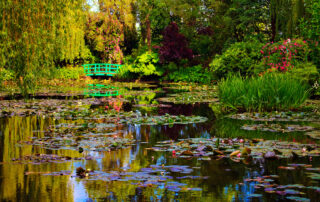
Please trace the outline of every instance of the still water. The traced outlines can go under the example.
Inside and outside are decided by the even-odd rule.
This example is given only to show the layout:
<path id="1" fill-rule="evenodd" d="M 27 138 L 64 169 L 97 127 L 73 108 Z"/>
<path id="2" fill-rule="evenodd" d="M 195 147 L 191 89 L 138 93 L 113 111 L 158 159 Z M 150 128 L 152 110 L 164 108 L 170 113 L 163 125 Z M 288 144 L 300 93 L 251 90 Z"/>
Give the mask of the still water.
<path id="1" fill-rule="evenodd" d="M 158 93 L 148 98 L 133 96 L 134 103 L 124 104 L 125 110 L 139 110 L 142 114 L 146 113 L 162 115 L 166 113 L 173 114 L 196 115 L 208 117 L 208 121 L 204 123 L 167 126 L 152 126 L 136 124 L 121 124 L 111 129 L 116 136 L 137 140 L 135 144 L 125 148 L 114 151 L 88 151 L 80 152 L 76 150 L 60 149 L 47 149 L 37 145 L 22 144 L 23 141 L 29 141 L 35 138 L 41 138 L 48 134 L 48 129 L 63 123 L 73 124 L 83 124 L 89 120 L 84 119 L 70 120 L 60 119 L 44 116 L 13 116 L 0 119 L 0 201 L 159 201 L 261 201 L 290 200 L 286 198 L 291 195 L 267 192 L 257 186 L 259 182 L 247 180 L 256 177 L 276 175 L 275 184 L 282 185 L 299 184 L 305 187 L 319 187 L 319 181 L 307 178 L 307 171 L 303 169 L 287 170 L 279 169 L 278 166 L 286 166 L 291 163 L 301 163 L 319 167 L 320 162 L 318 157 L 311 159 L 307 157 L 295 159 L 268 160 L 260 159 L 249 162 L 251 163 L 236 162 L 227 158 L 209 160 L 192 158 L 178 158 L 171 152 L 160 152 L 147 149 L 156 145 L 158 141 L 200 137 L 205 138 L 219 137 L 242 138 L 259 138 L 283 141 L 310 143 L 317 143 L 316 141 L 306 136 L 301 132 L 291 133 L 281 133 L 246 131 L 239 129 L 243 124 L 251 122 L 226 119 L 216 119 L 208 104 L 198 104 L 174 105 L 154 108 L 150 110 L 137 105 L 141 105 L 141 101 L 151 103 L 157 98 L 165 94 Z M 127 177 L 116 180 L 110 180 L 110 178 L 94 178 L 88 177 L 82 178 L 76 177 L 76 169 L 80 167 L 104 173 L 128 173 L 125 175 L 133 175 L 153 166 L 164 168 L 171 165 L 187 166 L 189 172 L 176 172 L 154 173 L 150 175 L 167 175 L 169 180 L 141 186 L 141 182 Z M 14 161 L 26 155 L 52 154 L 74 158 L 78 156 L 81 160 L 69 160 L 43 163 Z M 300 193 L 293 195 L 313 201 L 320 201 L 320 188 L 309 189 L 305 188 L 299 188 Z M 65 175 L 51 175 L 52 172 L 60 172 L 68 170 L 72 173 Z M 88 160 L 82 158 L 90 156 Z"/>

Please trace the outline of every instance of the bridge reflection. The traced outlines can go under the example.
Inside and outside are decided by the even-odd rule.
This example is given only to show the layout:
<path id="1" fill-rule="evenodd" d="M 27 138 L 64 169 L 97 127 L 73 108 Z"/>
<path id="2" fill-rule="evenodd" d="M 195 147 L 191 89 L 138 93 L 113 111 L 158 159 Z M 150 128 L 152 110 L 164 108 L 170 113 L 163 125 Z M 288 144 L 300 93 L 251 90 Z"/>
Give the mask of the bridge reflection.
<path id="1" fill-rule="evenodd" d="M 109 97 L 121 95 L 121 93 L 118 87 L 113 86 L 109 85 L 97 84 L 88 84 L 84 91 L 84 95 L 86 95 L 96 97 Z"/>

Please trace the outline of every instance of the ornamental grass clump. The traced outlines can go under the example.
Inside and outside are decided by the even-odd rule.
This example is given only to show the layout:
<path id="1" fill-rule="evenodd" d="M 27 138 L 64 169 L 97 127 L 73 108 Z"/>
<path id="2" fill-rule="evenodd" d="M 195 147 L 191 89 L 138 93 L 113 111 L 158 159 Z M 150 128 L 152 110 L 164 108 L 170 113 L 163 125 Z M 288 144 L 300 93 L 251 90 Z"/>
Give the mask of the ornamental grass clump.
<path id="1" fill-rule="evenodd" d="M 254 111 L 261 111 L 284 110 L 293 109 L 299 107 L 309 96 L 308 85 L 301 82 L 290 77 L 290 74 L 286 74 L 269 73 L 259 77 L 245 78 L 238 76 L 231 76 L 223 80 L 219 84 L 219 98 L 221 103 L 226 107 L 239 110 Z"/>

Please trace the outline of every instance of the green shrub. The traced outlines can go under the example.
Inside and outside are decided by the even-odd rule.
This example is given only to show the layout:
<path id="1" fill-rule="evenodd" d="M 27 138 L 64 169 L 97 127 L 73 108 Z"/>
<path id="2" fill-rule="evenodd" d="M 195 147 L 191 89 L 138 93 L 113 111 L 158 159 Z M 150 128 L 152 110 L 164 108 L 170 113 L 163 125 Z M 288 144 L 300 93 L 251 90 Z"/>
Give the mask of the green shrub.
<path id="1" fill-rule="evenodd" d="M 203 62 L 207 61 L 208 58 L 213 55 L 215 50 L 214 49 L 212 46 L 213 43 L 214 45 L 214 40 L 212 36 L 208 35 L 199 35 L 193 39 L 192 40 L 190 44 L 190 47 L 195 55 L 196 55 L 198 59 Z"/>
<path id="2" fill-rule="evenodd" d="M 2 68 L 0 68 L 0 84 L 1 86 L 2 82 L 12 80 L 14 79 L 14 72 L 11 70 L 6 69 Z"/>
<path id="3" fill-rule="evenodd" d="M 314 90 L 314 95 L 319 96 L 320 96 L 320 77 L 317 82 L 316 80 L 315 82 L 312 86 L 313 92 Z"/>
<path id="4" fill-rule="evenodd" d="M 319 78 L 319 72 L 317 71 L 317 67 L 313 64 L 309 62 L 305 63 L 300 63 L 296 65 L 296 66 L 289 70 L 289 72 L 292 76 L 294 78 L 308 84 L 313 85 Z"/>
<path id="5" fill-rule="evenodd" d="M 135 76 L 141 78 L 141 77 L 146 76 L 155 75 L 159 76 L 163 74 L 162 73 L 158 68 L 159 64 L 159 57 L 157 53 L 152 52 L 150 53 L 147 51 L 140 55 L 135 58 L 130 56 L 125 59 L 124 65 L 120 70 L 118 77 L 123 78 L 131 78 Z M 130 74 L 133 74 L 134 76 L 130 76 Z"/>
<path id="6" fill-rule="evenodd" d="M 291 78 L 290 74 L 285 73 L 285 74 L 270 73 L 260 77 L 244 78 L 240 76 L 231 76 L 223 80 L 219 84 L 219 98 L 222 104 L 227 107 L 249 111 L 261 111 L 280 110 L 284 110 L 298 107 L 309 97 L 308 86 L 302 82 L 295 79 Z"/>
<path id="7" fill-rule="evenodd" d="M 79 79 L 81 75 L 82 76 L 84 75 L 84 71 L 83 67 L 66 67 L 62 68 L 59 68 L 52 70 L 51 75 L 52 78 L 59 79 Z"/>
<path id="8" fill-rule="evenodd" d="M 166 80 L 177 82 L 181 81 L 185 82 L 204 83 L 211 83 L 211 82 L 213 79 L 210 73 L 200 65 L 195 66 L 185 68 L 181 68 L 178 70 L 170 73 L 163 79 Z"/>
<path id="9" fill-rule="evenodd" d="M 213 75 L 216 79 L 225 78 L 229 74 L 240 72 L 241 75 L 244 76 L 253 75 L 257 69 L 261 69 L 261 65 L 263 65 L 261 61 L 262 57 L 260 50 L 263 44 L 256 40 L 252 39 L 251 41 L 242 42 L 238 42 L 233 44 L 221 55 L 216 55 L 210 64 L 210 71 L 212 71 Z"/>

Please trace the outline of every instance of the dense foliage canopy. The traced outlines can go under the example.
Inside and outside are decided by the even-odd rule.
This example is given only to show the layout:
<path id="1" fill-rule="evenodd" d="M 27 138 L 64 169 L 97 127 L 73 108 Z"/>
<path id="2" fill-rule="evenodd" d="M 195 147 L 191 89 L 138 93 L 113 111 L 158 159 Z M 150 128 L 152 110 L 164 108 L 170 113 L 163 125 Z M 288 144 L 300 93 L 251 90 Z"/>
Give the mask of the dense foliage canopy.
<path id="1" fill-rule="evenodd" d="M 284 71 L 290 71 L 295 67 L 303 68 L 304 62 L 320 70 L 319 26 L 320 22 L 320 3 L 316 0 L 232 0 L 228 1 L 214 0 L 175 1 L 171 0 L 89 0 L 27 0 L 23 1 L 13 0 L 8 0 L 0 2 L 0 68 L 14 71 L 14 77 L 25 93 L 31 87 L 35 77 L 39 76 L 41 72 L 47 72 L 54 67 L 59 67 L 69 65 L 79 65 L 91 62 L 107 62 L 127 65 L 126 71 L 133 73 L 129 78 L 153 77 L 158 80 L 161 75 L 166 79 L 174 78 L 167 75 L 174 75 L 176 81 L 189 76 L 183 75 L 179 79 L 175 77 L 182 73 L 189 74 L 193 67 L 197 67 L 196 73 L 209 75 L 212 79 L 204 79 L 211 82 L 220 79 L 228 74 L 239 72 L 243 75 L 254 75 L 263 74 L 274 67 Z M 151 63 L 146 62 L 143 58 L 150 58 Z"/>

